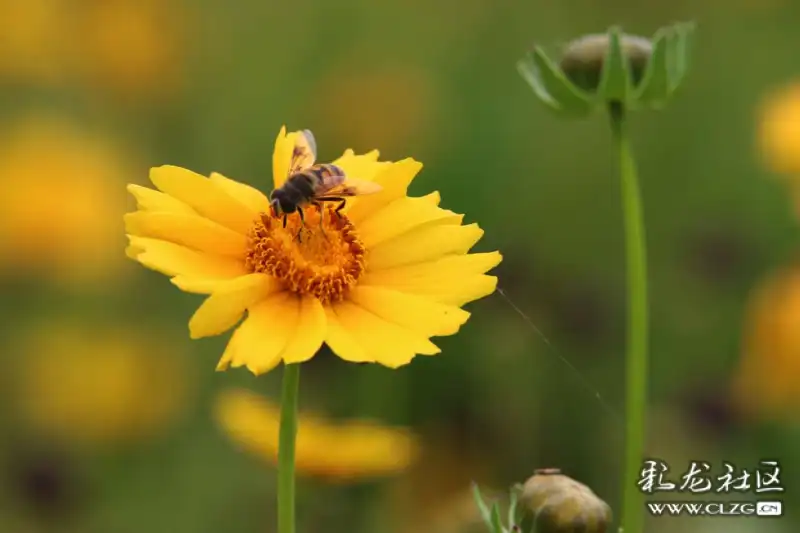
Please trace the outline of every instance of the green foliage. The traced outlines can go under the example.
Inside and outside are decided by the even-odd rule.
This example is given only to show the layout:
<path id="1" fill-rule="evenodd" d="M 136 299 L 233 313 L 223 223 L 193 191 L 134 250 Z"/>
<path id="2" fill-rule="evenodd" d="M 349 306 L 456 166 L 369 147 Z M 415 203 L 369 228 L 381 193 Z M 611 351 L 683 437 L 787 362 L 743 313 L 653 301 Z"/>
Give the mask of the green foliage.
<path id="1" fill-rule="evenodd" d="M 516 533 L 520 531 L 516 518 L 518 499 L 518 495 L 516 490 L 512 489 L 510 493 L 510 497 L 507 515 L 507 523 L 503 525 L 499 501 L 492 502 L 491 507 L 488 507 L 476 483 L 472 483 L 471 488 L 475 502 L 478 507 L 482 520 L 491 533 Z"/>

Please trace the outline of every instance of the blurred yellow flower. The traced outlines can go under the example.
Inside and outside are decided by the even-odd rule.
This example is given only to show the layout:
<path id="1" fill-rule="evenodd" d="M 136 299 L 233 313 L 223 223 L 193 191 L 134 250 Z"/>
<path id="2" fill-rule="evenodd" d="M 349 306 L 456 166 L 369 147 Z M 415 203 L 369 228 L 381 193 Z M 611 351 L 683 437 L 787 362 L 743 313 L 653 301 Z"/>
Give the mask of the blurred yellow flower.
<path id="1" fill-rule="evenodd" d="M 119 194 L 117 188 L 127 174 L 128 168 L 121 155 L 106 141 L 91 136 L 65 121 L 40 116 L 25 119 L 0 130 L 0 268 L 7 274 L 11 271 L 35 271 L 54 279 L 75 281 L 90 278 L 94 280 L 119 273 L 123 263 L 118 258 L 123 241 L 120 235 L 121 223 L 114 222 L 126 209 L 125 197 Z"/>
<path id="2" fill-rule="evenodd" d="M 735 397 L 745 415 L 768 418 L 796 417 L 800 403 L 800 268 L 794 266 L 779 271 L 758 286 L 751 297 L 746 317 L 742 357 L 735 375 L 734 385 Z"/>
<path id="3" fill-rule="evenodd" d="M 165 346 L 163 340 L 149 333 L 132 334 L 123 330 L 76 324 L 42 324 L 28 332 L 16 344 L 14 359 L 17 363 L 14 386 L 17 409 L 22 421 L 37 431 L 82 443 L 110 443 L 141 439 L 155 435 L 176 419 L 186 404 L 190 386 L 187 360 L 184 353 L 172 346 Z"/>
<path id="4" fill-rule="evenodd" d="M 311 414 L 300 413 L 296 446 L 296 468 L 300 475 L 315 476 L 339 483 L 376 478 L 391 475 L 407 468 L 416 459 L 418 446 L 415 436 L 406 429 L 385 427 L 369 421 L 352 420 L 338 423 L 330 422 Z M 244 389 L 230 389 L 219 394 L 215 402 L 215 416 L 222 429 L 242 448 L 272 463 L 277 464 L 280 407 L 260 396 Z"/>
<path id="5" fill-rule="evenodd" d="M 467 254 L 484 233 L 476 224 L 461 226 L 463 216 L 440 208 L 437 191 L 424 197 L 406 197 L 407 188 L 423 165 L 410 158 L 397 162 L 379 162 L 377 150 L 361 156 L 348 149 L 335 163 L 351 176 L 381 185 L 380 193 L 350 199 L 339 217 L 330 205 L 325 211 L 306 209 L 304 225 L 296 212 L 283 219 L 275 215 L 266 196 L 257 190 L 214 173 L 208 178 L 178 167 L 166 166 L 151 169 L 150 179 L 162 192 L 132 185 L 128 189 L 138 200 L 139 211 L 125 215 L 130 244 L 127 253 L 145 266 L 170 276 L 174 284 L 184 291 L 210 295 L 188 322 L 192 339 L 220 334 L 237 325 L 247 310 L 248 318 L 236 329 L 217 368 L 245 366 L 255 374 L 266 373 L 280 363 L 299 363 L 311 359 L 325 342 L 342 359 L 353 362 L 375 362 L 394 368 L 407 364 L 418 354 L 433 355 L 441 352 L 429 337 L 455 334 L 470 316 L 460 306 L 494 292 L 497 278 L 483 274 L 502 261 L 499 252 Z M 279 188 L 293 170 L 310 163 L 311 150 L 299 131 L 287 135 L 284 127 L 277 137 L 273 159 L 274 185 Z"/>
<path id="6" fill-rule="evenodd" d="M 123 97 L 150 95 L 156 96 L 167 95 L 176 89 L 182 80 L 184 41 L 188 14 L 187 8 L 174 0 L 89 0 L 83 9 L 75 36 L 80 46 L 78 52 L 84 74 L 91 83 L 114 92 Z"/>
<path id="7" fill-rule="evenodd" d="M 68 18 L 67 5 L 63 0 L 0 0 L 0 21 L 4 21 L 0 30 L 0 78 L 20 79 L 27 81 L 43 81 L 49 83 L 60 81 L 69 62 L 68 58 L 72 40 L 70 35 L 65 31 Z"/>
<path id="8" fill-rule="evenodd" d="M 5 22 L 0 33 L 0 77 L 25 82 L 52 84 L 77 81 L 93 85 L 123 97 L 162 96 L 176 89 L 182 80 L 187 22 L 190 12 L 180 1 L 172 0 L 0 0 L 0 21 Z"/>
<path id="9" fill-rule="evenodd" d="M 795 81 L 786 85 L 770 91 L 763 100 L 759 110 L 758 147 L 767 167 L 772 171 L 779 174 L 800 178 L 800 81 Z"/>

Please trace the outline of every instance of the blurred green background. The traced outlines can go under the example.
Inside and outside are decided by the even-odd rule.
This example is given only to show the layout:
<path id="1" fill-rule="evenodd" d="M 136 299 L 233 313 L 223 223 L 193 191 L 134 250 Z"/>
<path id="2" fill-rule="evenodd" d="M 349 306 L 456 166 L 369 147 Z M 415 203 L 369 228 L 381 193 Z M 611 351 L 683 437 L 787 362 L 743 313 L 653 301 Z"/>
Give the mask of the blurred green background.
<path id="1" fill-rule="evenodd" d="M 147 184 L 148 167 L 171 163 L 206 174 L 214 170 L 269 192 L 273 141 L 280 127 L 314 129 L 323 160 L 335 159 L 348 146 L 361 153 L 377 147 L 386 160 L 412 156 L 426 164 L 411 193 L 442 192 L 442 206 L 463 213 L 487 230 L 480 250 L 501 249 L 500 286 L 549 340 L 549 345 L 498 293 L 469 306 L 474 315 L 458 336 L 438 340 L 444 353 L 395 371 L 368 365 L 348 365 L 324 352 L 304 368 L 300 406 L 333 426 L 317 450 L 323 461 L 332 448 L 347 447 L 346 479 L 300 467 L 299 531 L 456 533 L 481 530 L 467 487 L 470 479 L 500 491 L 529 477 L 535 468 L 556 467 L 591 486 L 619 515 L 625 330 L 624 254 L 619 190 L 605 117 L 566 123 L 548 114 L 513 66 L 533 42 L 557 45 L 616 23 L 631 33 L 650 35 L 661 25 L 687 19 L 699 22 L 693 69 L 683 91 L 664 112 L 635 114 L 633 127 L 642 180 L 648 238 L 652 317 L 651 399 L 648 452 L 683 472 L 691 459 L 754 468 L 761 458 L 779 459 L 787 517 L 777 520 L 750 518 L 659 518 L 648 521 L 648 532 L 790 532 L 800 525 L 800 428 L 800 270 L 795 265 L 800 224 L 800 137 L 800 6 L 787 0 L 706 0 L 697 2 L 446 0 L 244 2 L 145 0 L 0 0 L 0 260 L 3 352 L 0 457 L 0 532 L 161 533 L 267 533 L 275 530 L 275 469 L 267 455 L 243 452 L 242 440 L 220 425 L 219 392 L 242 387 L 275 401 L 281 371 L 255 378 L 243 369 L 214 373 L 227 337 L 190 341 L 186 324 L 201 297 L 179 292 L 163 277 L 125 259 L 122 213 L 133 208 L 125 183 Z M 368 461 L 393 461 L 347 433 L 354 419 L 368 417 L 387 426 L 377 445 L 388 445 L 408 427 L 422 452 L 378 479 L 368 476 Z M 252 434 L 275 419 L 242 416 Z"/>

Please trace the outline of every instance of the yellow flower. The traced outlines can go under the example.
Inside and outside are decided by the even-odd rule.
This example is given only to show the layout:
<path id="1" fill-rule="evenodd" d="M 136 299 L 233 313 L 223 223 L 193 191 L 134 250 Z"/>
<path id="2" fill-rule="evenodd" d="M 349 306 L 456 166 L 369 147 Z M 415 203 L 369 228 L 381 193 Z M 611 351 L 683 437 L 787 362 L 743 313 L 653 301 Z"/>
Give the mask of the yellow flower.
<path id="1" fill-rule="evenodd" d="M 735 397 L 746 415 L 780 418 L 795 416 L 800 405 L 800 388 L 797 383 L 800 372 L 800 268 L 792 267 L 779 272 L 765 281 L 754 291 L 748 310 L 742 358 L 736 371 L 734 383 Z"/>
<path id="2" fill-rule="evenodd" d="M 112 90 L 122 97 L 168 94 L 177 88 L 182 80 L 184 30 L 188 13 L 173 1 L 157 0 L 104 0 L 88 2 L 80 17 L 75 37 L 80 46 L 78 55 L 83 71 L 89 81 L 101 87 Z"/>
<path id="3" fill-rule="evenodd" d="M 0 135 L 0 264 L 4 269 L 37 270 L 50 277 L 73 281 L 118 273 L 123 263 L 118 259 L 123 240 L 120 234 L 121 226 L 113 221 L 126 209 L 125 198 L 114 190 L 125 181 L 127 165 L 120 154 L 108 143 L 83 132 L 66 121 L 50 117 L 32 116 L 8 126 Z"/>
<path id="4" fill-rule="evenodd" d="M 192 339 L 217 335 L 235 326 L 248 311 L 246 320 L 236 329 L 217 368 L 245 366 L 255 374 L 266 373 L 281 362 L 298 363 L 311 359 L 325 342 L 342 359 L 353 362 L 375 362 L 394 368 L 408 364 L 416 354 L 433 355 L 441 352 L 429 337 L 455 334 L 470 315 L 459 306 L 494 292 L 497 279 L 484 274 L 502 260 L 499 252 L 467 254 L 484 233 L 476 224 L 461 226 L 463 216 L 440 208 L 438 192 L 422 197 L 407 197 L 405 191 L 423 165 L 410 158 L 395 162 L 379 162 L 377 150 L 361 156 L 350 150 L 334 162 L 352 177 L 372 181 L 383 188 L 379 193 L 350 199 L 340 217 L 328 206 L 322 215 L 316 208 L 306 210 L 304 227 L 297 213 L 290 215 L 285 229 L 281 219 L 272 213 L 268 198 L 257 190 L 212 172 L 210 179 L 178 167 L 164 166 L 152 169 L 150 177 L 160 192 L 130 184 L 129 191 L 138 199 L 139 211 L 125 215 L 130 244 L 126 253 L 148 267 L 170 276 L 174 284 L 184 291 L 209 295 L 188 323 Z M 305 139 L 298 131 L 287 135 L 284 127 L 277 137 L 273 159 L 274 186 L 281 187 L 291 169 L 308 163 Z"/>
<path id="5" fill-rule="evenodd" d="M 766 164 L 770 170 L 776 173 L 797 177 L 800 173 L 800 81 L 796 81 L 769 93 L 762 104 L 759 113 L 758 146 Z"/>
<path id="6" fill-rule="evenodd" d="M 165 346 L 162 340 L 148 335 L 135 335 L 114 329 L 100 329 L 75 323 L 39 324 L 17 341 L 14 356 L 16 363 L 14 385 L 17 411 L 24 423 L 45 434 L 84 443 L 111 443 L 141 439 L 158 433 L 177 417 L 186 403 L 189 387 L 185 354 L 174 348 Z"/>
<path id="7" fill-rule="evenodd" d="M 68 5 L 62 0 L 27 0 L 23 2 L 16 0 L 0 0 L 0 20 L 4 21 L 0 39 L 0 77 L 37 81 L 52 82 L 62 81 L 69 58 L 72 41 L 65 29 L 64 21 L 68 15 Z"/>
<path id="8" fill-rule="evenodd" d="M 58 84 L 73 81 L 88 82 L 124 97 L 165 94 L 178 87 L 182 79 L 184 40 L 189 12 L 175 1 L 161 0 L 0 0 L 0 21 L 12 21 L 3 26 L 0 42 L 0 77 L 31 82 Z"/>
<path id="9" fill-rule="evenodd" d="M 385 427 L 369 421 L 349 421 L 334 425 L 314 415 L 300 413 L 296 446 L 296 467 L 299 474 L 321 477 L 333 482 L 345 482 L 386 476 L 403 470 L 413 463 L 417 455 L 417 443 L 413 434 L 404 429 Z M 219 393 L 215 403 L 215 416 L 222 429 L 244 449 L 272 463 L 277 464 L 280 407 L 249 391 L 242 389 L 233 389 Z"/>

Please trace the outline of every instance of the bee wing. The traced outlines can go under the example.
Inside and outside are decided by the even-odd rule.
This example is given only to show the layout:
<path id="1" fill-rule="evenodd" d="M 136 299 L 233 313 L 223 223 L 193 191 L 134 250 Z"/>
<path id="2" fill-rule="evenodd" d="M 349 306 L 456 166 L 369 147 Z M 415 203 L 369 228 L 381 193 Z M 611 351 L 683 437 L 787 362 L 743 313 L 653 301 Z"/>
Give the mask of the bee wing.
<path id="1" fill-rule="evenodd" d="M 307 129 L 302 131 L 298 132 L 297 138 L 290 163 L 288 175 L 290 176 L 312 166 L 316 160 L 317 151 L 316 142 L 313 133 Z"/>
<path id="2" fill-rule="evenodd" d="M 306 129 L 301 132 L 301 136 L 304 140 L 313 158 L 315 159 L 317 155 L 317 147 L 315 138 L 311 130 Z"/>
<path id="3" fill-rule="evenodd" d="M 383 190 L 381 186 L 375 182 L 360 180 L 347 177 L 345 182 L 332 188 L 325 192 L 324 196 L 339 196 L 348 197 L 374 194 Z"/>

